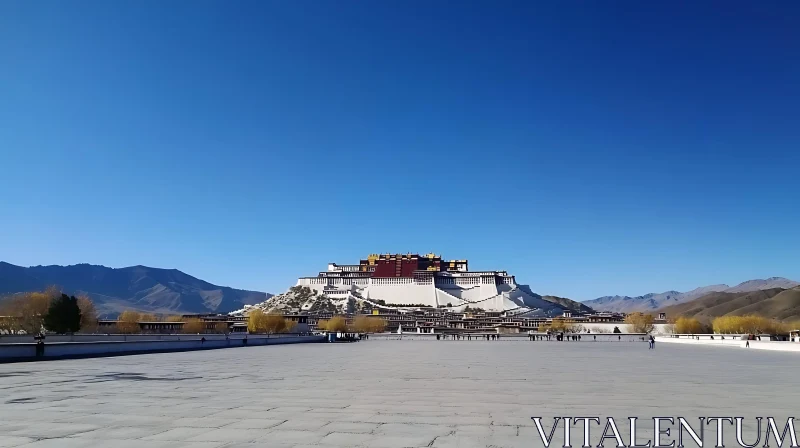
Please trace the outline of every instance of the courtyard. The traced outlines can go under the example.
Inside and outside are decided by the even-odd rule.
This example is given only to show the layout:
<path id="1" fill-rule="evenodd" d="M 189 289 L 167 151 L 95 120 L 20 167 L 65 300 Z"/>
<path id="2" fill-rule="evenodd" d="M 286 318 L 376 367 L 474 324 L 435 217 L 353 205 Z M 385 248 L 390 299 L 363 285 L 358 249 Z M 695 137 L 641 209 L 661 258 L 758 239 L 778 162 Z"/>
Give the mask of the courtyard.
<path id="1" fill-rule="evenodd" d="M 527 340 L 469 341 L 419 340 L 407 337 L 402 340 L 370 340 L 349 344 L 305 344 L 0 365 L 0 447 L 63 448 L 81 447 L 228 448 L 293 447 L 542 447 L 531 416 L 541 416 L 550 428 L 553 416 L 614 416 L 623 424 L 630 415 L 646 419 L 655 416 L 773 416 L 784 420 L 798 409 L 794 375 L 800 365 L 800 356 L 793 353 L 742 350 L 734 348 L 658 344 L 655 350 L 647 350 L 647 343 L 531 342 Z M 574 427 L 573 446 L 581 446 L 582 428 Z M 652 438 L 652 429 L 644 428 L 641 439 Z"/>

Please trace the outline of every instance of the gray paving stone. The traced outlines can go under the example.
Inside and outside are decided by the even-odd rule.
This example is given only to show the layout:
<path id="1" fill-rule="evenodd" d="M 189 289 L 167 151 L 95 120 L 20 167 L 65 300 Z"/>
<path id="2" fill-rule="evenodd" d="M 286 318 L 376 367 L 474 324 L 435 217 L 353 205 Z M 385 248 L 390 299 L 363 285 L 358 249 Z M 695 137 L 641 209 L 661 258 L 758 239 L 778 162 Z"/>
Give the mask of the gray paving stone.
<path id="1" fill-rule="evenodd" d="M 172 425 L 179 427 L 209 428 L 219 428 L 234 424 L 241 420 L 235 419 L 229 419 L 206 417 L 184 417 L 172 421 Z"/>
<path id="2" fill-rule="evenodd" d="M 320 445 L 327 446 L 350 447 L 370 446 L 369 444 L 374 438 L 374 436 L 367 434 L 343 433 L 337 432 L 333 432 L 322 438 L 318 443 Z"/>
<path id="3" fill-rule="evenodd" d="M 434 439 L 434 437 L 428 437 L 417 435 L 412 435 L 387 435 L 374 437 L 366 443 L 366 446 L 377 448 L 413 448 L 423 446 L 428 446 Z"/>
<path id="4" fill-rule="evenodd" d="M 228 429 L 267 429 L 275 427 L 287 421 L 285 420 L 263 419 L 251 418 L 243 419 L 231 424 L 224 426 Z M 256 417 L 256 414 L 252 415 Z"/>
<path id="5" fill-rule="evenodd" d="M 30 443 L 36 440 L 32 438 L 22 437 L 4 435 L 0 435 L 0 448 L 5 448 L 14 447 Z"/>
<path id="6" fill-rule="evenodd" d="M 173 428 L 163 432 L 141 438 L 142 440 L 151 441 L 182 441 L 192 439 L 208 432 L 214 431 L 217 429 L 211 428 L 178 427 L 180 428 Z M 213 439 L 206 439 L 210 441 L 223 441 L 225 440 Z"/>
<path id="7" fill-rule="evenodd" d="M 240 442 L 257 441 L 264 438 L 270 431 L 265 429 L 246 429 L 224 428 L 219 428 L 183 439 L 190 442 Z"/>
<path id="8" fill-rule="evenodd" d="M 317 432 L 298 430 L 271 430 L 266 436 L 257 441 L 261 443 L 290 444 L 313 444 L 317 443 L 329 433 L 325 432 Z"/>
<path id="9" fill-rule="evenodd" d="M 553 416 L 584 415 L 613 416 L 624 421 L 628 415 L 646 418 L 657 415 L 690 416 L 739 413 L 743 416 L 794 416 L 799 396 L 783 374 L 799 370 L 800 356 L 792 353 L 724 350 L 715 347 L 663 345 L 649 352 L 644 344 L 607 344 L 515 341 L 482 342 L 369 340 L 355 344 L 326 344 L 262 347 L 219 351 L 178 353 L 0 365 L 0 448 L 19 446 L 39 448 L 103 447 L 194 448 L 373 447 L 541 447 L 531 416 L 543 416 L 548 424 Z M 575 429 L 572 441 L 580 440 L 580 428 Z M 25 375 L 2 375 L 25 370 Z M 652 437 L 645 428 L 641 438 Z M 747 421 L 745 431 L 755 426 Z"/>
<path id="10" fill-rule="evenodd" d="M 44 421 L 36 421 L 26 428 L 8 432 L 8 435 L 37 438 L 54 438 L 65 437 L 95 430 L 101 427 L 96 425 L 61 423 L 52 423 Z"/>
<path id="11" fill-rule="evenodd" d="M 166 426 L 116 426 L 97 429 L 92 431 L 76 434 L 70 437 L 96 439 L 135 439 L 155 435 L 172 429 Z"/>
<path id="12" fill-rule="evenodd" d="M 362 433 L 367 434 L 372 433 L 375 429 L 379 427 L 379 424 L 371 423 L 358 423 L 343 421 L 334 421 L 320 428 L 322 431 L 326 431 L 344 433 Z"/>
<path id="13" fill-rule="evenodd" d="M 303 417 L 298 417 L 287 420 L 272 428 L 276 430 L 301 430 L 308 431 L 317 430 L 329 423 L 329 421 L 324 419 Z"/>

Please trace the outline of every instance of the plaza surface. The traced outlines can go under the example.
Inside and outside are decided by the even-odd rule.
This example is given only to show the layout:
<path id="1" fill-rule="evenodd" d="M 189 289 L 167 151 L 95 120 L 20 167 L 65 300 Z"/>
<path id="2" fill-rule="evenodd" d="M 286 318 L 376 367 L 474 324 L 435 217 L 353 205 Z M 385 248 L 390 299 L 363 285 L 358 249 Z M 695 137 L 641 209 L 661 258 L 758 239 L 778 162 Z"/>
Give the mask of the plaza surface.
<path id="1" fill-rule="evenodd" d="M 544 416 L 548 430 L 554 416 L 614 416 L 624 425 L 628 416 L 769 416 L 784 419 L 794 413 L 799 396 L 794 385 L 800 356 L 793 353 L 746 351 L 733 348 L 661 344 L 649 351 L 646 343 L 532 342 L 525 340 L 475 341 L 415 340 L 406 336 L 403 340 L 371 340 L 350 344 L 315 344 L 240 348 L 208 351 L 0 365 L 0 447 L 148 447 L 249 448 L 272 447 L 528 447 L 543 446 L 530 416 Z M 574 427 L 572 445 L 580 447 L 582 428 Z M 652 428 L 641 433 L 644 440 L 652 436 Z"/>

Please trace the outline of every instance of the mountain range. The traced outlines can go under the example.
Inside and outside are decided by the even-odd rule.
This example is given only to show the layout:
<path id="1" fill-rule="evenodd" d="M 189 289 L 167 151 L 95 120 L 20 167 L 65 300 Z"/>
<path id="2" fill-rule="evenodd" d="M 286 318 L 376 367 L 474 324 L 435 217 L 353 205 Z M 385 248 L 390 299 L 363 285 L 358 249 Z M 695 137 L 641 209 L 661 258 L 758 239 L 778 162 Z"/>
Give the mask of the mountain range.
<path id="1" fill-rule="evenodd" d="M 713 293 L 743 293 L 774 289 L 790 289 L 800 286 L 799 282 L 780 277 L 773 277 L 766 279 L 748 280 L 733 287 L 723 284 L 711 285 L 697 288 L 687 292 L 669 291 L 658 293 L 652 293 L 634 297 L 626 296 L 606 296 L 591 300 L 581 302 L 599 311 L 606 311 L 627 313 L 637 311 L 650 311 L 690 302 Z"/>
<path id="2" fill-rule="evenodd" d="M 706 322 L 715 317 L 729 315 L 741 315 L 754 314 L 784 320 L 800 320 L 800 286 L 791 289 L 777 288 L 770 288 L 751 291 L 732 291 L 734 287 L 724 292 L 714 292 L 707 294 L 700 298 L 684 303 L 668 306 L 659 310 L 670 316 L 677 316 L 694 317 Z"/>
<path id="3" fill-rule="evenodd" d="M 250 291 L 215 285 L 188 275 L 176 269 L 162 269 L 143 266 L 116 268 L 86 264 L 66 266 L 44 266 L 22 267 L 0 261 L 0 296 L 32 291 L 43 290 L 53 284 L 69 295 L 86 294 L 92 299 L 101 317 L 114 316 L 127 309 L 160 314 L 187 313 L 226 313 L 250 305 L 262 302 L 273 295 L 264 292 Z"/>

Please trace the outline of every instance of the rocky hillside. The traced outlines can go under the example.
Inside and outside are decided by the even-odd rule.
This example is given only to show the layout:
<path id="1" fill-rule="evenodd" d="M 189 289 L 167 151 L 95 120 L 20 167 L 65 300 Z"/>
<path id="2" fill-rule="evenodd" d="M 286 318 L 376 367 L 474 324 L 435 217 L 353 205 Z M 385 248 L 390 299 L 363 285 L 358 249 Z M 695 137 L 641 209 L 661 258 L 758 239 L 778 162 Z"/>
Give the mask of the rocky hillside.
<path id="1" fill-rule="evenodd" d="M 65 266 L 47 266 L 21 267 L 0 261 L 0 296 L 23 292 L 42 290 L 53 284 L 69 294 L 85 294 L 92 298 L 100 314 L 105 317 L 115 316 L 123 310 L 130 309 L 161 314 L 227 312 L 241 308 L 245 305 L 260 303 L 272 296 L 263 292 L 241 290 L 212 284 L 196 278 L 175 269 L 161 269 L 142 266 L 136 266 L 116 269 L 103 266 L 84 264 Z"/>
<path id="2" fill-rule="evenodd" d="M 318 313 L 335 313 L 342 314 L 359 312 L 363 309 L 370 309 L 374 304 L 365 300 L 360 300 L 353 298 L 333 299 L 306 286 L 293 286 L 285 293 L 276 295 L 261 303 L 246 306 L 229 314 L 234 315 L 247 315 L 252 309 L 260 309 L 266 312 L 295 312 L 304 311 L 311 314 Z"/>

